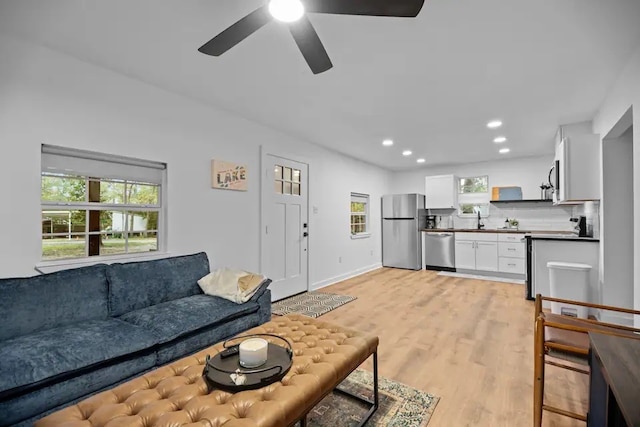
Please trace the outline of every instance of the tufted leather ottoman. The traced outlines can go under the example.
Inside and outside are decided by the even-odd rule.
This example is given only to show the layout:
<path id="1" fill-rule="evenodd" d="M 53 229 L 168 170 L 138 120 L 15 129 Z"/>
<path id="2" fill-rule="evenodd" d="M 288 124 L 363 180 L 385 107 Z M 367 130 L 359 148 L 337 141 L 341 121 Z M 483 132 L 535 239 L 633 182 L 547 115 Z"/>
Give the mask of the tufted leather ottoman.
<path id="1" fill-rule="evenodd" d="M 306 426 L 306 414 L 354 370 L 370 356 L 374 355 L 374 400 L 363 424 L 376 411 L 378 402 L 377 381 L 377 354 L 378 338 L 301 315 L 287 315 L 275 319 L 240 335 L 255 333 L 273 333 L 289 339 L 294 349 L 292 368 L 283 380 L 257 390 L 230 393 L 217 390 L 208 393 L 202 374 L 207 354 L 213 355 L 222 349 L 221 343 L 153 371 L 52 414 L 38 421 L 35 427 L 134 427 L 174 427 L 178 426 L 237 427 L 263 426 L 286 427 L 301 421 L 302 426 Z"/>

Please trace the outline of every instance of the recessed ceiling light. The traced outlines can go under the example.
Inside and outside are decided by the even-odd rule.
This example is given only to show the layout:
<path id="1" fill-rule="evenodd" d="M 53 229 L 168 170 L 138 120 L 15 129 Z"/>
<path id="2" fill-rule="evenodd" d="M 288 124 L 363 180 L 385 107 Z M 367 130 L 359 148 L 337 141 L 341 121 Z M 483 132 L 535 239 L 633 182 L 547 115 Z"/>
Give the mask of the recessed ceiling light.
<path id="1" fill-rule="evenodd" d="M 274 18 L 283 22 L 290 23 L 299 20 L 304 14 L 305 10 L 301 0 L 270 0 L 268 7 L 269 11 Z"/>
<path id="2" fill-rule="evenodd" d="M 493 121 L 489 121 L 491 122 L 487 123 L 487 127 L 491 129 L 495 129 L 501 127 L 503 123 L 499 120 L 495 120 Z"/>
<path id="3" fill-rule="evenodd" d="M 394 144 L 393 140 L 389 139 L 387 139 L 382 142 L 383 146 L 392 146 Z"/>
<path id="4" fill-rule="evenodd" d="M 402 152 L 403 157 L 404 156 L 408 156 L 412 155 L 412 151 L 408 150 L 406 150 Z"/>
<path id="5" fill-rule="evenodd" d="M 504 154 L 511 152 L 509 148 L 503 148 L 499 150 L 499 153 Z"/>
<path id="6" fill-rule="evenodd" d="M 426 160 L 423 158 L 419 158 L 418 160 L 417 158 L 417 163 L 425 163 Z"/>
<path id="7" fill-rule="evenodd" d="M 495 143 L 503 143 L 507 141 L 507 138 L 503 136 L 498 136 L 500 137 L 496 137 L 493 141 Z"/>

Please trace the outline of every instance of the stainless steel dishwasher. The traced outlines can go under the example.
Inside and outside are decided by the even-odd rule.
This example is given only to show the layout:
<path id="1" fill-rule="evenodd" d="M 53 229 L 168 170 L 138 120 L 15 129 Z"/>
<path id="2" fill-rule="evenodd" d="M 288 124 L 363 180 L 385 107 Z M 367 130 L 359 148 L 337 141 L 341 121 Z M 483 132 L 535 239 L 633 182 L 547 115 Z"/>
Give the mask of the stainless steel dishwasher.
<path id="1" fill-rule="evenodd" d="M 424 246 L 425 254 L 425 268 L 429 270 L 455 271 L 455 234 L 452 232 L 445 232 L 432 231 L 423 233 L 425 242 Z"/>

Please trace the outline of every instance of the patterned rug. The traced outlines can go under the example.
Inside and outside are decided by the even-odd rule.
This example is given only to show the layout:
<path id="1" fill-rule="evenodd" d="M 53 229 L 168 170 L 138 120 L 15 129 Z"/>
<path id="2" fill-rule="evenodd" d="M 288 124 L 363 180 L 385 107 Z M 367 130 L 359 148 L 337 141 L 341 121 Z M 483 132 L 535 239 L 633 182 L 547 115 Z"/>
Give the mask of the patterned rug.
<path id="1" fill-rule="evenodd" d="M 426 427 L 438 402 L 439 398 L 430 394 L 384 378 L 379 377 L 379 387 L 380 407 L 366 425 L 372 427 Z M 337 393 L 332 393 L 319 403 L 308 415 L 308 427 L 348 427 L 357 426 L 368 411 L 368 407 L 354 399 Z M 357 369 L 341 384 L 341 388 L 370 400 L 372 400 L 372 394 L 373 376 L 371 372 Z"/>
<path id="2" fill-rule="evenodd" d="M 356 297 L 311 291 L 307 292 L 282 300 L 272 303 L 272 314 L 279 315 L 284 315 L 292 313 L 296 313 L 316 318 L 356 299 Z"/>

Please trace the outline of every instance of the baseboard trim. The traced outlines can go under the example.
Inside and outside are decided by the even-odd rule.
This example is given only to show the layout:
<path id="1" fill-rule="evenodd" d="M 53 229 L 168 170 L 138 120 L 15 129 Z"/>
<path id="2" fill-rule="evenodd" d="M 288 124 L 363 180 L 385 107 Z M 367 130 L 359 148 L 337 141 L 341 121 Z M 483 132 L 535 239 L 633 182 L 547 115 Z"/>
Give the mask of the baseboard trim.
<path id="1" fill-rule="evenodd" d="M 597 314 L 598 320 L 608 323 L 618 324 L 631 327 L 634 327 L 634 318 L 632 314 L 620 313 L 613 313 L 609 311 L 599 310 Z"/>
<path id="2" fill-rule="evenodd" d="M 320 281 L 312 284 L 309 290 L 317 290 L 334 284 L 343 281 L 363 274 L 383 267 L 381 262 L 360 268 L 344 274 Z"/>

